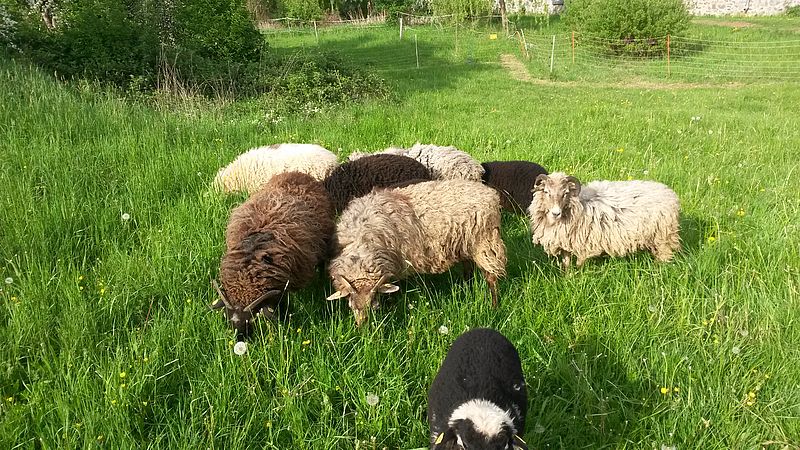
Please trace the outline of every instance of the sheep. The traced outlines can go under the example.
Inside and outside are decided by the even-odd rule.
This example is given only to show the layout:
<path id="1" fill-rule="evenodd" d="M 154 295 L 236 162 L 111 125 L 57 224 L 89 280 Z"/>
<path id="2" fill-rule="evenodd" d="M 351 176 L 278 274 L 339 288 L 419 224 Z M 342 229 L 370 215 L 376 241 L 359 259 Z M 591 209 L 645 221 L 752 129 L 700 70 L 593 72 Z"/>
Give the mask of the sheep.
<path id="1" fill-rule="evenodd" d="M 390 154 L 406 156 L 416 160 L 423 164 L 430 170 L 432 178 L 441 180 L 458 179 L 480 181 L 484 173 L 484 169 L 479 162 L 466 153 L 452 146 L 441 146 L 417 143 L 410 148 L 403 148 L 391 147 L 377 154 Z M 356 152 L 348 156 L 351 161 L 367 156 L 367 154 Z"/>
<path id="2" fill-rule="evenodd" d="M 488 185 L 498 190 L 501 194 L 501 203 L 502 209 L 515 214 L 524 214 L 531 203 L 532 195 L 531 190 L 537 177 L 541 174 L 548 174 L 547 170 L 538 164 L 526 161 L 494 161 L 482 163 L 484 170 L 483 180 Z"/>
<path id="3" fill-rule="evenodd" d="M 417 161 L 403 156 L 379 154 L 344 163 L 335 169 L 323 182 L 325 187 L 329 194 L 336 213 L 341 213 L 352 199 L 368 194 L 374 187 L 385 187 L 415 179 L 431 180 L 431 176 L 427 168 Z"/>
<path id="4" fill-rule="evenodd" d="M 334 229 L 333 209 L 322 184 L 309 175 L 298 172 L 287 172 L 273 177 L 257 192 L 232 212 L 226 231 L 226 251 L 221 261 L 219 276 L 223 287 L 213 282 L 220 297 L 211 307 L 216 310 L 224 307 L 229 324 L 245 337 L 250 333 L 254 318 L 257 312 L 272 318 L 284 291 L 301 288 L 315 276 L 317 266 L 326 256 Z"/>
<path id="5" fill-rule="evenodd" d="M 488 283 L 494 308 L 498 305 L 497 280 L 505 275 L 506 255 L 500 232 L 501 217 L 498 192 L 478 182 L 464 180 L 427 181 L 397 189 L 376 189 L 366 196 L 353 200 L 341 215 L 333 239 L 333 256 L 328 269 L 336 292 L 330 296 L 329 300 L 347 297 L 358 326 L 366 321 L 369 308 L 379 306 L 375 294 L 396 292 L 400 288 L 386 282 L 393 279 L 401 279 L 413 273 L 442 273 L 458 262 L 465 262 L 465 274 L 470 275 L 473 269 L 472 263 L 477 263 Z"/>
<path id="6" fill-rule="evenodd" d="M 679 233 L 679 199 L 671 189 L 660 183 L 649 181 L 593 181 L 582 187 L 578 179 L 560 172 L 549 175 L 539 175 L 536 179 L 532 201 L 528 209 L 533 243 L 542 245 L 546 253 L 552 256 L 560 256 L 565 270 L 569 267 L 572 255 L 576 256 L 576 266 L 580 267 L 586 259 L 604 254 L 619 257 L 642 249 L 649 250 L 658 261 L 670 261 L 675 251 L 680 250 Z"/>
<path id="7" fill-rule="evenodd" d="M 286 143 L 254 148 L 240 155 L 227 166 L 219 170 L 213 182 L 213 187 L 222 192 L 230 193 L 243 191 L 249 193 L 254 193 L 273 176 L 283 172 L 296 171 L 308 174 L 320 181 L 329 175 L 338 165 L 337 156 L 323 147 L 313 144 L 301 144 Z"/>
<path id="8" fill-rule="evenodd" d="M 477 328 L 463 333 L 454 341 L 428 391 L 427 417 L 430 429 L 430 445 L 432 449 L 527 450 L 527 445 L 519 436 L 524 434 L 527 409 L 527 389 L 518 352 L 512 343 L 499 332 L 488 328 Z"/>

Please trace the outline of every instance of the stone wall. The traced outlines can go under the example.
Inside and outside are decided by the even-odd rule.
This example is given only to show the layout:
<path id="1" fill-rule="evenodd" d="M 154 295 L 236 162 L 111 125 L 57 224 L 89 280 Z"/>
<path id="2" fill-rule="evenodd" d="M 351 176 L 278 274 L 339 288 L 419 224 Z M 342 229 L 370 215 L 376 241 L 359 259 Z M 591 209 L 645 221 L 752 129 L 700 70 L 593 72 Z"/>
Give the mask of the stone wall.
<path id="1" fill-rule="evenodd" d="M 728 15 L 773 15 L 783 13 L 789 6 L 800 6 L 800 0 L 686 0 L 690 13 L 694 15 L 713 15 L 717 16 Z M 511 14 L 519 13 L 538 14 L 546 13 L 555 14 L 561 13 L 564 9 L 564 0 L 506 0 L 507 11 Z M 495 0 L 495 10 L 497 10 L 497 1 Z"/>

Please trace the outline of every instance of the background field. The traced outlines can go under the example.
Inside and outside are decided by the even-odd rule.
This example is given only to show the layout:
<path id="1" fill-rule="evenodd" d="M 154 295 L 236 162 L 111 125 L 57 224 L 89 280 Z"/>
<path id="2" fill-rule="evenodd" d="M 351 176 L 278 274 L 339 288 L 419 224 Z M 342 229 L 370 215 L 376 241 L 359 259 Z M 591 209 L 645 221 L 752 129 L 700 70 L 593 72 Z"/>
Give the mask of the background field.
<path id="1" fill-rule="evenodd" d="M 312 31 L 266 35 L 276 52 L 327 45 L 381 72 L 396 90 L 392 102 L 357 105 L 304 117 L 272 117 L 244 104 L 159 112 L 90 86 L 58 84 L 41 72 L 7 60 L 0 61 L 0 276 L 0 297 L 0 448 L 87 448 L 415 448 L 427 444 L 426 390 L 451 341 L 464 329 L 479 326 L 497 327 L 519 347 L 529 387 L 530 404 L 525 438 L 532 448 L 797 448 L 800 443 L 800 233 L 798 85 L 759 77 L 737 80 L 639 75 L 649 84 L 629 83 L 617 73 L 587 70 L 583 76 L 540 77 L 541 65 L 525 60 L 515 40 L 488 40 L 488 30 L 461 30 L 463 56 L 452 52 L 439 27 L 418 27 L 418 45 L 424 36 L 424 67 L 417 71 L 412 36 L 398 42 L 395 28 L 327 30 L 318 45 Z M 583 179 L 654 179 L 670 185 L 681 197 L 683 250 L 671 264 L 656 264 L 649 255 L 597 260 L 566 276 L 529 240 L 525 218 L 504 217 L 504 236 L 509 252 L 508 277 L 500 283 L 501 308 L 491 311 L 482 278 L 465 284 L 459 272 L 408 279 L 364 329 L 356 329 L 346 304 L 325 302 L 331 287 L 323 275 L 311 287 L 290 296 L 291 315 L 285 323 L 263 324 L 242 358 L 232 352 L 233 334 L 206 305 L 215 298 L 208 281 L 216 276 L 228 211 L 243 198 L 221 198 L 207 188 L 217 169 L 248 147 L 283 141 L 318 143 L 340 154 L 422 142 L 456 145 L 481 160 L 528 159 Z M 520 81 L 500 60 L 506 52 L 524 63 L 532 81 Z M 694 25 L 692 34 L 750 33 L 712 25 Z M 761 20 L 751 42 L 761 41 L 769 20 Z M 367 404 L 368 393 L 379 397 L 378 405 Z M 388 68 L 379 61 L 407 61 Z"/>

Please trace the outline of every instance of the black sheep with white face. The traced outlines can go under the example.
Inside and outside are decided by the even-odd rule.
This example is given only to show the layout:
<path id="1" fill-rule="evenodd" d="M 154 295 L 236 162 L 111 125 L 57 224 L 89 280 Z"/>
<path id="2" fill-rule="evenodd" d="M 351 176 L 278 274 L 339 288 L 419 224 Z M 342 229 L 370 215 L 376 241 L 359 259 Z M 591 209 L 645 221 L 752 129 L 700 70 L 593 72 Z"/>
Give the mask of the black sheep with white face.
<path id="1" fill-rule="evenodd" d="M 500 333 L 492 329 L 478 328 L 464 333 L 455 340 L 430 388 L 428 395 L 428 420 L 430 428 L 430 446 L 436 450 L 527 450 L 527 446 L 520 436 L 524 434 L 527 405 L 527 390 L 518 353 L 512 343 Z"/>

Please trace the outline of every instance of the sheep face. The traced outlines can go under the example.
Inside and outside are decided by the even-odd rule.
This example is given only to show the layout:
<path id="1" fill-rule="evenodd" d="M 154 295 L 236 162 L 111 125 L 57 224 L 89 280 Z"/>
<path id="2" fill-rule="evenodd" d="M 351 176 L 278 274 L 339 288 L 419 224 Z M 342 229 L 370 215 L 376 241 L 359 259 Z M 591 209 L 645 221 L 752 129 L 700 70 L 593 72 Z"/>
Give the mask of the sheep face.
<path id="1" fill-rule="evenodd" d="M 451 422 L 450 427 L 436 438 L 433 448 L 435 450 L 528 450 L 527 444 L 518 436 L 516 435 L 510 427 L 505 426 L 498 432 L 490 437 L 478 430 L 480 427 L 468 419 L 462 419 Z"/>
<path id="2" fill-rule="evenodd" d="M 581 190 L 581 185 L 578 179 L 572 176 L 568 176 L 562 173 L 554 173 L 548 176 L 543 174 L 537 177 L 534 183 L 532 209 L 536 204 L 535 208 L 545 217 L 548 222 L 552 224 L 561 220 L 568 220 L 571 212 L 570 207 L 575 198 L 576 200 Z"/>
<path id="3" fill-rule="evenodd" d="M 384 275 L 377 279 L 370 277 L 360 278 L 349 281 L 343 276 L 334 276 L 333 283 L 337 291 L 326 299 L 330 300 L 334 300 L 347 297 L 348 304 L 354 315 L 357 326 L 361 326 L 368 318 L 368 314 L 371 307 L 376 309 L 380 306 L 378 299 L 377 294 L 382 293 L 390 293 L 399 290 L 398 286 L 384 282 L 389 278 L 388 275 Z"/>
<path id="4" fill-rule="evenodd" d="M 248 337 L 252 331 L 252 327 L 255 320 L 258 315 L 262 315 L 271 318 L 275 315 L 275 308 L 270 304 L 277 303 L 281 296 L 282 291 L 278 290 L 270 290 L 263 294 L 253 301 L 243 306 L 231 303 L 227 298 L 225 294 L 216 281 L 212 281 L 212 285 L 219 295 L 219 299 L 213 304 L 209 306 L 213 309 L 224 309 L 225 314 L 230 326 L 236 330 L 239 337 L 244 338 Z"/>

